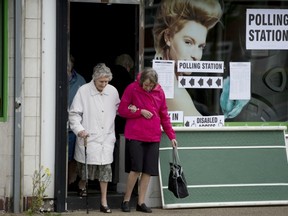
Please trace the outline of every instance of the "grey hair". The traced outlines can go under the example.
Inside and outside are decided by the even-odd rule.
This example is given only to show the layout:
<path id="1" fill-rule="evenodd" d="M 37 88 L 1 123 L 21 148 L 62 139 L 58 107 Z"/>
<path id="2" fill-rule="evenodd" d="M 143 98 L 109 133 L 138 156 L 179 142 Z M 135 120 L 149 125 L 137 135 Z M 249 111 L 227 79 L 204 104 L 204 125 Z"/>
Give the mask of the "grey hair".
<path id="1" fill-rule="evenodd" d="M 105 65 L 105 63 L 99 63 L 93 68 L 93 72 L 92 79 L 95 80 L 96 80 L 103 77 L 109 78 L 109 81 L 111 81 L 113 77 L 111 72 L 110 68 Z"/>
<path id="2" fill-rule="evenodd" d="M 120 65 L 126 68 L 128 66 L 129 68 L 133 68 L 134 66 L 134 62 L 131 56 L 127 54 L 122 54 L 118 56 L 117 57 L 115 61 L 115 64 L 118 65 Z"/>
<path id="3" fill-rule="evenodd" d="M 144 82 L 148 79 L 151 83 L 156 84 L 154 85 L 158 84 L 158 75 L 155 69 L 154 69 L 150 67 L 146 67 L 146 69 L 145 67 L 142 73 L 141 71 L 141 74 L 139 82 L 141 86 L 142 86 Z"/>

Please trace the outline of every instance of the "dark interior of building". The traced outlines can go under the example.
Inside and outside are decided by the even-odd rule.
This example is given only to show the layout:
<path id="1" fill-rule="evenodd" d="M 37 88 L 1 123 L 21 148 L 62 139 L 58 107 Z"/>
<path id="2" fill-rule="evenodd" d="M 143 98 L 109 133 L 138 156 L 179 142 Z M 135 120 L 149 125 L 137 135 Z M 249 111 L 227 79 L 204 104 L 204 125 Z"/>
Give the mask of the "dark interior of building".
<path id="1" fill-rule="evenodd" d="M 126 53 L 130 55 L 135 59 L 138 52 L 138 14 L 139 6 L 134 4 L 113 4 L 91 3 L 70 2 L 70 51 L 75 59 L 75 69 L 89 82 L 91 79 L 93 67 L 98 63 L 103 62 L 110 67 L 114 62 L 115 58 L 122 53 Z"/>

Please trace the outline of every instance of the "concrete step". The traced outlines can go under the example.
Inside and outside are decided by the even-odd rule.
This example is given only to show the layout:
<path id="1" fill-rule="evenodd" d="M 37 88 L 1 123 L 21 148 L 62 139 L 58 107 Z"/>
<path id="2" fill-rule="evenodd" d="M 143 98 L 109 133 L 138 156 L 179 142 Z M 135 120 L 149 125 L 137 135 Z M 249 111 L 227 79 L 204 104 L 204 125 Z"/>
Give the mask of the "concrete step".
<path id="1" fill-rule="evenodd" d="M 95 210 L 99 209 L 101 197 L 100 192 L 95 193 L 95 192 L 90 193 L 89 191 L 88 193 L 88 197 L 79 197 L 77 193 L 73 194 L 69 194 L 67 198 L 67 211 L 83 210 L 87 209 L 87 204 L 89 210 Z M 120 206 L 123 199 L 123 194 L 108 192 L 107 196 L 107 200 L 108 204 L 111 209 L 120 209 Z M 130 205 L 132 209 L 136 207 L 136 196 L 133 196 L 131 200 L 130 201 Z"/>
<path id="2" fill-rule="evenodd" d="M 88 209 L 94 210 L 98 210 L 100 208 L 100 204 L 101 196 L 100 191 L 99 184 L 95 184 L 95 182 L 94 182 L 88 186 L 88 198 L 79 196 L 77 187 L 73 187 L 68 189 L 67 196 L 67 211 L 83 210 L 87 209 L 87 202 L 88 204 Z M 123 199 L 124 195 L 123 193 L 118 193 L 116 190 L 116 186 L 109 184 L 108 189 L 107 196 L 107 200 L 108 204 L 111 209 L 120 209 L 120 206 Z M 134 189 L 130 202 L 131 209 L 136 208 L 137 196 L 137 191 L 135 190 Z"/>

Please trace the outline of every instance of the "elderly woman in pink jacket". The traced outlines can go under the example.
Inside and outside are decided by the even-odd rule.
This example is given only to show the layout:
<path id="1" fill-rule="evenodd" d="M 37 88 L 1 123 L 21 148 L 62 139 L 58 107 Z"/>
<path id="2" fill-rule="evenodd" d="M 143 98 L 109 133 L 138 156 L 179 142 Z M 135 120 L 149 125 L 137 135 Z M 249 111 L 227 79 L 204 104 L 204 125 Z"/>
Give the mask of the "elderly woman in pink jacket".
<path id="1" fill-rule="evenodd" d="M 118 92 L 116 88 L 108 83 L 112 78 L 112 74 L 109 68 L 102 62 L 94 67 L 92 79 L 89 83 L 82 85 L 77 92 L 75 96 L 69 111 L 69 115 L 70 127 L 77 136 L 77 138 L 74 157 L 77 162 L 81 179 L 78 186 L 82 189 L 82 195 L 85 195 L 85 182 L 86 178 L 85 173 L 85 157 L 84 138 L 87 138 L 87 152 L 88 178 L 92 180 L 98 179 L 100 183 L 101 195 L 100 211 L 106 213 L 110 213 L 112 212 L 107 203 L 107 190 L 108 182 L 112 182 L 112 171 L 111 164 L 113 161 L 114 144 L 116 139 L 115 136 L 114 122 L 120 100 Z"/>
<path id="2" fill-rule="evenodd" d="M 159 152 L 159 147 L 162 134 L 161 126 L 171 141 L 174 148 L 177 145 L 176 136 L 171 124 L 168 113 L 164 91 L 158 83 L 158 76 L 156 71 L 152 68 L 146 68 L 138 75 L 137 80 L 132 83 L 126 88 L 121 100 L 118 110 L 120 116 L 126 118 L 126 122 L 124 134 L 126 139 L 125 158 L 125 172 L 129 173 L 126 186 L 126 191 L 121 206 L 122 211 L 126 212 L 130 212 L 130 208 L 129 203 L 134 186 L 141 173 L 141 178 L 139 184 L 139 192 L 138 201 L 136 207 L 136 211 L 150 213 L 153 211 L 144 203 L 146 193 L 150 179 L 150 176 L 159 176 L 158 164 Z"/>

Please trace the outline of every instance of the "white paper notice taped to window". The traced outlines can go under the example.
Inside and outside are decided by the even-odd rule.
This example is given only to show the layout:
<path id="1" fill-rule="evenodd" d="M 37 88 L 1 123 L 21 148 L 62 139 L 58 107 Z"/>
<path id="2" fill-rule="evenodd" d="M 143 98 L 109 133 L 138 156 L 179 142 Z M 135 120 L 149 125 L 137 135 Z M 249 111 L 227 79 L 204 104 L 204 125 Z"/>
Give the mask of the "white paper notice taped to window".
<path id="1" fill-rule="evenodd" d="M 249 62 L 230 62 L 230 90 L 229 99 L 232 100 L 249 100 L 251 97 L 251 63 Z"/>
<path id="2" fill-rule="evenodd" d="M 153 69 L 156 70 L 156 71 L 158 75 L 158 81 L 162 87 L 165 93 L 166 98 L 174 98 L 174 79 L 175 75 L 174 72 L 175 66 L 175 61 L 171 60 L 153 60 Z"/>

